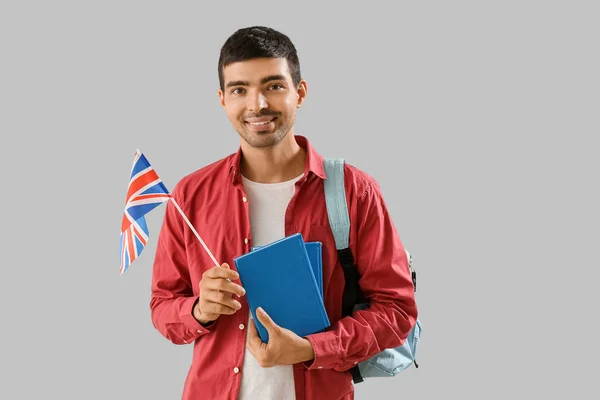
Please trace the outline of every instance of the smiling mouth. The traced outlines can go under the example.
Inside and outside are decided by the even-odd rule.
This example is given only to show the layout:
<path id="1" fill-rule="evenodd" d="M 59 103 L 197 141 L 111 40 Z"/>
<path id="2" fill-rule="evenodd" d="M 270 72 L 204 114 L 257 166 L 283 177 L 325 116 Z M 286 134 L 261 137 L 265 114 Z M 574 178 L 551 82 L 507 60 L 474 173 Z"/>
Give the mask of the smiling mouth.
<path id="1" fill-rule="evenodd" d="M 245 121 L 245 123 L 252 127 L 265 127 L 278 118 L 275 117 L 269 120 L 257 122 L 253 122 Z"/>

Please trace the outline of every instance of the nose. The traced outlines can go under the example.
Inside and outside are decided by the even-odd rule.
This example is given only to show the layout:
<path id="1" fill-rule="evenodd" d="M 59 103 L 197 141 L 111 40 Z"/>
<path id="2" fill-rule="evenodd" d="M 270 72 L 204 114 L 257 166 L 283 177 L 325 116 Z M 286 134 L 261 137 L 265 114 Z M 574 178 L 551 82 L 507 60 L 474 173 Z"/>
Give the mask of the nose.
<path id="1" fill-rule="evenodd" d="M 255 112 L 259 112 L 263 109 L 269 108 L 268 107 L 268 106 L 266 98 L 262 92 L 258 91 L 255 95 L 251 96 L 247 96 L 248 100 L 247 107 L 249 111 Z"/>

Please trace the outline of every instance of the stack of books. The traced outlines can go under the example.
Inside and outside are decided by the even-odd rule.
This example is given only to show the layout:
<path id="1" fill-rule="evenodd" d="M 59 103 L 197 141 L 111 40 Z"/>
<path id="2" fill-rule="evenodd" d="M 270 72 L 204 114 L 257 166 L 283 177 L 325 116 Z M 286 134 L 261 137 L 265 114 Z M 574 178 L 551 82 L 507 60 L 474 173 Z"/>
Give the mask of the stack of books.
<path id="1" fill-rule="evenodd" d="M 293 332 L 302 337 L 325 330 L 331 325 L 323 302 L 322 246 L 321 242 L 304 242 L 302 235 L 297 233 L 264 246 L 252 248 L 250 252 L 234 259 L 241 283 L 246 291 L 246 296 L 257 330 L 263 342 L 268 343 L 268 332 L 256 317 L 256 308 L 262 307 L 276 324 Z"/>

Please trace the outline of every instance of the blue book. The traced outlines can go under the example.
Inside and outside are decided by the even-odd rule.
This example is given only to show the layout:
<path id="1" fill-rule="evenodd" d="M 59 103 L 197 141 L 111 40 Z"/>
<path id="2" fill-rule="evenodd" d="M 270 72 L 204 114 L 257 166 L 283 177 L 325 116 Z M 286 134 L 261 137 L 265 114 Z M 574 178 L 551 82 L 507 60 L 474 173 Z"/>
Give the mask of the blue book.
<path id="1" fill-rule="evenodd" d="M 268 343 L 268 332 L 256 317 L 256 309 L 261 306 L 269 315 L 277 325 L 290 330 L 301 337 L 320 332 L 331 325 L 325 309 L 321 292 L 318 286 L 305 243 L 298 232 L 233 259 L 242 284 L 246 291 L 246 296 L 257 330 L 263 342 Z"/>
<path id="2" fill-rule="evenodd" d="M 322 303 L 324 303 L 323 283 L 322 260 L 322 242 L 305 242 L 305 245 L 317 284 L 321 298 Z M 324 319 L 325 317 L 328 321 L 328 317 L 325 308 L 323 308 L 324 312 Z M 325 331 L 323 329 L 318 332 Z"/>
<path id="3" fill-rule="evenodd" d="M 314 275 L 322 298 L 324 297 L 323 290 L 323 283 L 322 260 L 322 246 L 321 242 L 305 242 L 305 246 L 307 251 Z"/>
<path id="4" fill-rule="evenodd" d="M 314 275 L 322 298 L 323 296 L 323 286 L 322 263 L 322 242 L 305 242 L 305 246 L 308 254 L 312 269 Z M 251 248 L 252 252 L 265 246 L 256 246 Z"/>

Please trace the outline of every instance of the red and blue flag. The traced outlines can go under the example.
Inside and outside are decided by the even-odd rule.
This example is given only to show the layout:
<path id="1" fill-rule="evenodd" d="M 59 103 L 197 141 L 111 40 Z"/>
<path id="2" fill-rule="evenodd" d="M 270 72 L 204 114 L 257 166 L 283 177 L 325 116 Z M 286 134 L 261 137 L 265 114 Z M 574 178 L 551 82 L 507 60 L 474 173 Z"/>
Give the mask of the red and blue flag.
<path id="1" fill-rule="evenodd" d="M 159 205 L 171 198 L 170 193 L 144 155 L 138 150 L 134 157 L 126 199 L 125 209 L 122 221 L 120 244 L 121 242 L 121 261 L 120 274 L 124 273 L 135 259 L 139 256 L 148 242 L 149 232 L 144 216 Z"/>

